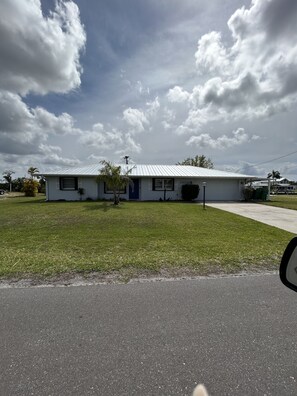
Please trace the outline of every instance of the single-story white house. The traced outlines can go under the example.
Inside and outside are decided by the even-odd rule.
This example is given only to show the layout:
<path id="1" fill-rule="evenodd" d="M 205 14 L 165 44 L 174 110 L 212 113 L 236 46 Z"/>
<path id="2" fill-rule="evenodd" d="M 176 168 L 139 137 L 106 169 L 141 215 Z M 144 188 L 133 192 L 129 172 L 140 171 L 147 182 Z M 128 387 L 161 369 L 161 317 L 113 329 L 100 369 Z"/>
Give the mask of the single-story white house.
<path id="1" fill-rule="evenodd" d="M 203 200 L 203 184 L 205 187 L 205 194 L 206 200 L 217 201 L 223 201 L 227 200 L 238 201 L 243 199 L 243 190 L 245 185 L 249 180 L 258 178 L 253 176 L 198 167 L 179 165 L 134 165 L 121 165 L 124 174 L 131 169 L 129 175 L 133 182 L 133 184 L 124 189 L 121 194 L 121 199 L 145 201 L 172 200 L 182 200 L 181 190 L 183 185 L 188 184 L 198 184 L 200 188 L 200 192 L 198 196 L 197 201 Z M 64 169 L 54 172 L 42 173 L 46 180 L 46 197 L 47 201 L 65 200 L 70 201 L 93 199 L 113 199 L 112 191 L 109 191 L 107 185 L 101 181 L 98 183 L 96 179 L 102 166 L 99 164 L 81 167 Z M 83 195 L 78 194 L 83 190 Z"/>

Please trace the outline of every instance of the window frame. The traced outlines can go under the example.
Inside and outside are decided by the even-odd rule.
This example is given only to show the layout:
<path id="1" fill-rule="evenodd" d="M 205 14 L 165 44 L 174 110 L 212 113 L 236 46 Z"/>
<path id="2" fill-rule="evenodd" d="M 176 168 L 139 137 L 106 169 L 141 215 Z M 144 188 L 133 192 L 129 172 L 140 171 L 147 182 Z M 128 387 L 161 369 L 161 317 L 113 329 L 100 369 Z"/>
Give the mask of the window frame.
<path id="1" fill-rule="evenodd" d="M 63 176 L 59 178 L 59 180 L 60 190 L 65 191 L 77 191 L 78 189 L 78 177 L 72 176 Z M 65 179 L 73 179 L 74 183 L 74 187 L 69 188 L 65 188 L 63 184 L 63 183 Z"/>
<path id="2" fill-rule="evenodd" d="M 175 182 L 174 178 L 153 178 L 152 181 L 152 187 L 153 191 L 174 191 L 174 186 Z M 172 182 L 172 188 L 165 188 L 165 181 L 169 181 L 169 179 L 171 184 Z M 157 179 L 159 182 L 161 179 L 162 187 L 160 188 L 156 188 L 156 183 Z"/>
<path id="3" fill-rule="evenodd" d="M 114 194 L 114 192 L 113 191 L 108 189 L 107 184 L 108 183 L 104 182 L 104 194 Z M 127 186 L 125 186 L 122 190 L 118 191 L 117 192 L 117 193 L 122 194 L 126 194 L 127 192 Z"/>

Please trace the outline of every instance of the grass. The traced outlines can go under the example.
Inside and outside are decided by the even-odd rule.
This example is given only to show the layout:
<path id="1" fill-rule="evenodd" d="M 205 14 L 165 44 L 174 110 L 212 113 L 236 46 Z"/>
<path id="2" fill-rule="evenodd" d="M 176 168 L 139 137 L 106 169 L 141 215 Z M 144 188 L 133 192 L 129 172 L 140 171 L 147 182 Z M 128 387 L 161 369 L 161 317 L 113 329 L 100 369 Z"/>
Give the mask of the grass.
<path id="1" fill-rule="evenodd" d="M 125 272 L 132 276 L 140 272 L 157 273 L 161 271 L 202 274 L 217 272 L 236 272 L 247 269 L 277 268 L 282 253 L 292 234 L 239 216 L 207 207 L 205 211 L 200 205 L 195 204 L 162 202 L 140 203 L 126 202 L 117 207 L 105 202 L 56 202 L 46 203 L 44 199 L 20 197 L 0 200 L 0 277 L 24 277 L 34 274 L 45 276 L 66 273 L 97 271 L 107 273 L 115 271 Z"/>
<path id="2" fill-rule="evenodd" d="M 265 205 L 276 206 L 278 207 L 290 209 L 297 210 L 297 195 L 272 195 L 271 197 L 271 201 L 265 202 L 264 203 Z"/>

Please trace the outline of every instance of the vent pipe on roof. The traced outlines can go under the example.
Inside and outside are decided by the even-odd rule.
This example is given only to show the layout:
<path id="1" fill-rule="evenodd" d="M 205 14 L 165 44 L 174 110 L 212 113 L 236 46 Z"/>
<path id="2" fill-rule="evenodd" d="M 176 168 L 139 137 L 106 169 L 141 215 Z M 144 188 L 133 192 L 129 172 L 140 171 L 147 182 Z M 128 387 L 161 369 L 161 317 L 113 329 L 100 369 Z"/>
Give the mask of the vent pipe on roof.
<path id="1" fill-rule="evenodd" d="M 129 161 L 129 156 L 128 155 L 124 156 L 124 157 L 126 165 L 128 165 Z"/>

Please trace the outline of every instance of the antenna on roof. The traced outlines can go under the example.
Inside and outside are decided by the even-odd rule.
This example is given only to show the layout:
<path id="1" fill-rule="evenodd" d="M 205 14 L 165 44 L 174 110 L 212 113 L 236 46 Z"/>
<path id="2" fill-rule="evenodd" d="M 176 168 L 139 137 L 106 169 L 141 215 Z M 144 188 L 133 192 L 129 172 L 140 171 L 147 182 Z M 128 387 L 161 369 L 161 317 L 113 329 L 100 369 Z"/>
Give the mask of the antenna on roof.
<path id="1" fill-rule="evenodd" d="M 129 161 L 129 156 L 128 155 L 124 156 L 124 157 L 126 165 L 128 165 Z"/>

